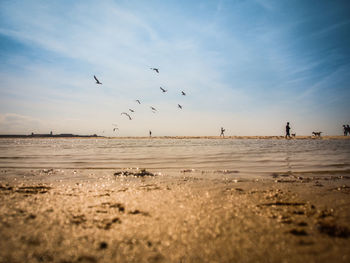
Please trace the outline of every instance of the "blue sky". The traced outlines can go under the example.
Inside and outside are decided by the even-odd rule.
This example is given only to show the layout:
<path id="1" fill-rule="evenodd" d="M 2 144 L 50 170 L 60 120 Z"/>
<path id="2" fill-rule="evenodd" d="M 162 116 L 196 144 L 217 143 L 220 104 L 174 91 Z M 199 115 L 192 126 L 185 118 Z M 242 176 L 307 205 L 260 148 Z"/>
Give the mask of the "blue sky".
<path id="1" fill-rule="evenodd" d="M 285 122 L 290 121 L 293 132 L 301 135 L 308 135 L 317 130 L 332 135 L 342 134 L 342 125 L 350 123 L 349 103 L 350 99 L 350 1 L 299 0 L 291 1 L 236 0 L 228 1 L 132 1 L 17 1 L 2 0 L 0 4 L 0 134 L 15 133 L 21 134 L 49 132 L 131 136 L 144 136 L 152 129 L 154 135 L 218 135 L 221 127 L 226 127 L 226 135 L 279 135 L 284 133 Z M 132 122 L 119 113 L 135 109 Z M 96 85 L 93 79 L 95 74 L 104 85 Z M 113 133 L 113 124 L 119 125 L 119 133 Z M 160 74 L 153 72 L 150 67 L 160 68 Z M 157 108 L 158 113 L 151 113 L 150 106 Z M 163 94 L 160 90 L 160 85 L 169 91 Z M 181 96 L 182 89 L 186 92 L 187 96 Z M 140 100 L 142 104 L 138 106 L 136 99 Z M 184 109 L 176 108 L 180 103 Z"/>

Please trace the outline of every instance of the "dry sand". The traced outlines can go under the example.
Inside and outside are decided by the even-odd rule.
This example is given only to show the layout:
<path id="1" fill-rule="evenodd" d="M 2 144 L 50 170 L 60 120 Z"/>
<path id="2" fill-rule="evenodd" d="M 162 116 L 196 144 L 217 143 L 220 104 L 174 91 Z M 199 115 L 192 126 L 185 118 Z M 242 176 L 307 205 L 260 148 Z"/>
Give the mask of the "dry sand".
<path id="1" fill-rule="evenodd" d="M 274 174 L 269 177 L 244 179 L 229 171 L 219 171 L 205 174 L 194 171 L 176 172 L 147 177 L 116 177 L 112 170 L 21 170 L 1 169 L 0 174 L 0 262 L 185 262 L 350 262 L 350 171 L 331 175 Z"/>

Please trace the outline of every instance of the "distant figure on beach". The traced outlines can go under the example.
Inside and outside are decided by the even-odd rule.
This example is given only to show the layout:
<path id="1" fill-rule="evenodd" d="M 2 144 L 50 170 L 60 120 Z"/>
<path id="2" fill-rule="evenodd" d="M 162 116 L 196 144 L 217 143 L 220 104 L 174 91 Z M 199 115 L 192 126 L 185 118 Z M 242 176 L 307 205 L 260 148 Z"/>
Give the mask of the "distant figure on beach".
<path id="1" fill-rule="evenodd" d="M 223 136 L 224 138 L 224 134 L 225 130 L 222 126 L 221 128 L 221 132 L 220 137 Z"/>
<path id="2" fill-rule="evenodd" d="M 317 137 L 321 137 L 321 133 L 323 132 L 312 132 L 313 136 Z"/>
<path id="3" fill-rule="evenodd" d="M 344 136 L 347 136 L 348 132 L 347 126 L 345 125 L 343 125 Z"/>
<path id="4" fill-rule="evenodd" d="M 290 129 L 291 129 L 289 125 L 289 122 L 287 122 L 286 129 L 286 133 L 285 138 L 288 138 L 286 137 L 291 138 L 290 133 Z"/>
<path id="5" fill-rule="evenodd" d="M 348 124 L 346 127 L 347 134 L 350 134 L 350 126 Z"/>
<path id="6" fill-rule="evenodd" d="M 152 132 L 153 131 L 149 130 L 149 137 L 152 137 Z"/>

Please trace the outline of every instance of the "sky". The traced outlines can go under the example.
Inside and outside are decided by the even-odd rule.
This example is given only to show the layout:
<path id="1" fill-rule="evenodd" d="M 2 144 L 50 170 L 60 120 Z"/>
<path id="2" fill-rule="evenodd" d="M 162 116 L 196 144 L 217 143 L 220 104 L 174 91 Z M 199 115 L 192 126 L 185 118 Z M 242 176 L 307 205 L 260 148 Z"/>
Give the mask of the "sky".
<path id="1" fill-rule="evenodd" d="M 342 124 L 350 124 L 350 1 L 302 0 L 216 0 L 197 1 L 183 0 L 154 0 L 102 1 L 82 0 L 32 1 L 0 0 L 0 134 L 60 133 L 93 134 L 108 136 L 147 136 L 151 129 L 153 136 L 172 136 L 219 135 L 221 126 L 225 128 L 225 135 L 284 135 L 286 122 L 290 122 L 291 132 L 300 135 L 311 135 L 312 131 L 321 131 L 326 135 L 342 135 Z M 100 85 L 95 84 L 94 75 L 104 84 Z M 133 120 L 128 119 L 122 112 L 128 112 Z M 156 114 L 151 111 L 151 105 L 157 109 Z M 149 68 L 159 68 L 159 74 Z M 164 94 L 159 87 L 168 91 Z"/>

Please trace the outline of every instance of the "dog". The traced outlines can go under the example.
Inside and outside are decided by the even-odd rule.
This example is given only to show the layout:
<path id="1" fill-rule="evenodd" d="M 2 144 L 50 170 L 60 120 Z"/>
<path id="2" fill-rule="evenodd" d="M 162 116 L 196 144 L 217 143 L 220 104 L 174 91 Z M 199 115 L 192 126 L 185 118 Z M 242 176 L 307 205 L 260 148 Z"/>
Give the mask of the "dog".
<path id="1" fill-rule="evenodd" d="M 313 135 L 319 137 L 321 137 L 321 133 L 323 132 L 312 132 Z"/>
<path id="2" fill-rule="evenodd" d="M 294 137 L 296 136 L 296 133 L 292 133 L 291 136 Z"/>

